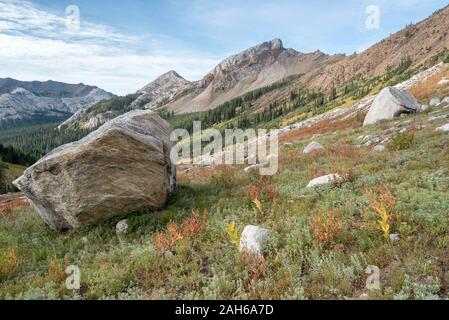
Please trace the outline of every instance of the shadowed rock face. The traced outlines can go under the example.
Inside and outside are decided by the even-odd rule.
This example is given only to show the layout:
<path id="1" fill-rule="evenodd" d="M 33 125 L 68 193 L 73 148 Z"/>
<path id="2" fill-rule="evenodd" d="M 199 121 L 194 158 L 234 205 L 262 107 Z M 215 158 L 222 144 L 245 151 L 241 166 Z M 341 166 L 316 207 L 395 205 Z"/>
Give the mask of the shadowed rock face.
<path id="1" fill-rule="evenodd" d="M 176 169 L 170 159 L 171 146 L 169 124 L 150 110 L 130 112 L 109 122 L 80 141 L 65 145 L 56 149 L 30 168 L 14 183 L 28 198 L 48 225 L 55 230 L 65 230 L 79 227 L 85 224 L 93 224 L 101 220 L 136 212 L 142 209 L 159 209 L 164 206 L 169 192 L 174 189 L 176 182 Z"/>

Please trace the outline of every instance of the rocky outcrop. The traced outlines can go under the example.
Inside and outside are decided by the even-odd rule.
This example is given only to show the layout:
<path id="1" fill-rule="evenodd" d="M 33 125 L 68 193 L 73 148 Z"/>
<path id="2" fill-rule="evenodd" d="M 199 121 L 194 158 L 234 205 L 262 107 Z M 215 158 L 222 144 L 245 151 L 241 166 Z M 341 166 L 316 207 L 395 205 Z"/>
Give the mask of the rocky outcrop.
<path id="1" fill-rule="evenodd" d="M 50 81 L 46 82 L 22 82 L 11 79 L 0 79 L 0 125 L 19 125 L 24 122 L 28 124 L 37 121 L 42 121 L 47 118 L 57 120 L 64 120 L 83 109 L 88 107 L 100 101 L 111 99 L 114 95 L 96 87 L 88 86 L 82 84 L 74 85 Z"/>
<path id="2" fill-rule="evenodd" d="M 138 91 L 137 94 L 141 95 L 136 99 L 131 106 L 132 109 L 154 109 L 163 105 L 171 101 L 176 98 L 176 96 L 186 91 L 195 87 L 195 84 L 188 81 L 182 77 L 175 71 L 171 71 L 159 77 L 155 80 Z"/>
<path id="3" fill-rule="evenodd" d="M 364 126 L 377 123 L 382 120 L 392 119 L 403 114 L 415 113 L 419 110 L 421 106 L 414 96 L 407 91 L 391 87 L 386 87 L 377 95 L 364 121 Z"/>
<path id="4" fill-rule="evenodd" d="M 65 145 L 56 149 L 25 171 L 24 175 L 18 179 L 14 183 L 28 198 L 48 225 L 55 230 L 65 230 L 79 227 L 86 224 L 93 224 L 104 219 L 133 213 L 143 209 L 157 210 L 164 206 L 169 192 L 173 190 L 176 183 L 176 170 L 170 159 L 171 144 L 169 124 L 153 112 L 149 111 L 134 111 L 112 120 L 80 141 Z"/>

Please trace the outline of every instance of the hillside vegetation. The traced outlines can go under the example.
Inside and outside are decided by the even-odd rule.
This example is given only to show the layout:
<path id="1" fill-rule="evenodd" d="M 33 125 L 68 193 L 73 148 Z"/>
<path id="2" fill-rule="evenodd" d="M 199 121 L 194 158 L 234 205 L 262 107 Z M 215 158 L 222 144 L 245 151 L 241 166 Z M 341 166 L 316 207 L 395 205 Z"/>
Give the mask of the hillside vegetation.
<path id="1" fill-rule="evenodd" d="M 144 212 L 128 218 L 129 232 L 118 236 L 115 231 L 116 219 L 63 234 L 50 231 L 33 210 L 20 203 L 3 211 L 0 220 L 0 247 L 4 248 L 0 257 L 0 297 L 4 298 L 163 299 L 360 299 L 447 299 L 449 274 L 447 252 L 449 241 L 449 135 L 434 130 L 448 121 L 449 107 L 445 104 L 422 113 L 364 128 L 357 118 L 342 120 L 336 133 L 332 123 L 321 122 L 313 127 L 294 131 L 282 141 L 291 143 L 281 147 L 280 172 L 274 177 L 262 177 L 255 173 L 245 174 L 241 167 L 194 168 L 187 173 L 180 169 L 178 187 L 165 210 L 157 213 Z M 262 226 L 272 231 L 264 258 L 239 253 L 236 240 L 245 226 L 250 224 Z M 78 292 L 65 289 L 65 268 L 69 265 L 80 266 L 82 287 Z M 338 184 L 311 189 L 305 187 L 312 178 L 335 172 L 341 173 L 345 180 Z M 379 267 L 381 275 L 381 289 L 371 291 L 366 288 L 366 270 L 369 265 Z M 391 139 L 385 152 L 376 152 L 363 142 L 389 132 Z M 312 137 L 323 144 L 327 150 L 309 155 L 301 153 Z M 412 89 L 424 91 L 433 83 L 430 79 Z M 423 99 L 432 98 L 432 90 Z"/>

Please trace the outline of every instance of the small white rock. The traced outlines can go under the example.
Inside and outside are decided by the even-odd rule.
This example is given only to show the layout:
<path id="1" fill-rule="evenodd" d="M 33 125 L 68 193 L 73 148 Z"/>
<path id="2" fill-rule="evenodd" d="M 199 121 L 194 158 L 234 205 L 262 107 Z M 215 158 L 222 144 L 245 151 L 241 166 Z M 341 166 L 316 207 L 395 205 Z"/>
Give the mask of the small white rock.
<path id="1" fill-rule="evenodd" d="M 386 147 L 383 145 L 378 145 L 374 147 L 373 150 L 373 151 L 378 152 L 382 152 L 386 151 Z"/>
<path id="2" fill-rule="evenodd" d="M 338 174 L 332 174 L 328 175 L 316 178 L 309 182 L 307 188 L 311 188 L 316 186 L 330 184 L 336 182 L 341 181 L 344 179 Z"/>
<path id="3" fill-rule="evenodd" d="M 121 220 L 121 221 L 117 223 L 116 228 L 117 235 L 118 234 L 125 234 L 128 230 L 128 223 L 126 219 L 125 220 Z"/>
<path id="4" fill-rule="evenodd" d="M 395 242 L 400 240 L 400 235 L 396 233 L 394 234 L 390 234 L 389 237 L 391 241 Z"/>
<path id="5" fill-rule="evenodd" d="M 365 293 L 364 293 L 360 295 L 360 299 L 363 300 L 368 300 L 369 299 L 369 295 Z"/>
<path id="6" fill-rule="evenodd" d="M 423 112 L 428 110 L 430 108 L 429 105 L 421 105 L 420 110 L 419 108 L 419 112 Z"/>
<path id="7" fill-rule="evenodd" d="M 441 100 L 438 98 L 434 98 L 430 100 L 429 105 L 432 106 L 437 106 L 441 104 Z"/>
<path id="8" fill-rule="evenodd" d="M 258 255 L 263 255 L 263 249 L 264 243 L 267 239 L 269 235 L 270 231 L 266 229 L 255 226 L 250 225 L 246 226 L 241 236 L 240 243 L 240 252 L 249 252 Z"/>
<path id="9" fill-rule="evenodd" d="M 323 145 L 314 141 L 313 141 L 303 150 L 304 154 L 309 154 L 315 151 L 323 150 L 325 149 Z"/>
<path id="10" fill-rule="evenodd" d="M 442 85 L 449 84 L 449 78 L 445 77 L 446 78 L 442 78 L 438 83 L 438 85 Z"/>
<path id="11" fill-rule="evenodd" d="M 446 124 L 436 129 L 436 131 L 449 132 L 449 123 L 447 124 Z"/>

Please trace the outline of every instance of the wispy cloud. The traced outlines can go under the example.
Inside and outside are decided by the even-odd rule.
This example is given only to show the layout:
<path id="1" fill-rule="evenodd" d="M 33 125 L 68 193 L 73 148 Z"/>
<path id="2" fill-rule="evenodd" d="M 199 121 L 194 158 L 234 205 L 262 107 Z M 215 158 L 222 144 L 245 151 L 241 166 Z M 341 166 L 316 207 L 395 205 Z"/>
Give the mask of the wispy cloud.
<path id="1" fill-rule="evenodd" d="M 68 82 L 81 82 L 93 84 L 115 93 L 122 94 L 133 92 L 164 72 L 174 69 L 189 79 L 198 79 L 219 61 L 215 58 L 183 48 L 169 49 L 164 47 L 160 40 L 148 35 L 130 35 L 121 33 L 110 26 L 95 24 L 82 19 L 80 29 L 67 28 L 64 14 L 58 15 L 41 9 L 27 1 L 0 1 L 0 77 L 11 77 L 23 80 L 46 80 L 50 79 Z"/>

